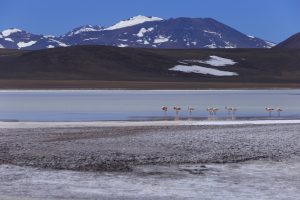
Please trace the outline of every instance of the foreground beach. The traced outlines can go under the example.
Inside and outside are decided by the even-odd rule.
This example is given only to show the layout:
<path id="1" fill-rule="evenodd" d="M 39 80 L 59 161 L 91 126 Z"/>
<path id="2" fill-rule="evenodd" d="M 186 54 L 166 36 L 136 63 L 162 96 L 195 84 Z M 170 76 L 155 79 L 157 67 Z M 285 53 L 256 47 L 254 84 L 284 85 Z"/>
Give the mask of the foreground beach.
<path id="1" fill-rule="evenodd" d="M 201 125 L 197 125 L 198 122 L 157 122 L 145 122 L 101 122 L 100 124 L 88 122 L 76 125 L 72 123 L 52 123 L 57 126 L 50 127 L 45 123 L 26 122 L 22 123 L 3 123 L 0 132 L 1 164 L 10 164 L 22 166 L 29 166 L 43 168 L 76 170 L 81 171 L 131 171 L 133 166 L 149 164 L 172 164 L 195 163 L 226 163 L 262 159 L 280 160 L 299 155 L 300 149 L 300 124 L 295 121 L 285 121 L 286 125 L 282 119 L 282 124 L 275 124 L 281 121 L 273 121 L 273 124 L 257 125 L 253 122 L 248 124 L 243 124 L 239 121 L 233 122 L 218 122 L 205 122 Z M 8 126 L 14 124 L 15 128 Z M 3 124 L 8 124 L 5 129 Z"/>
<path id="2" fill-rule="evenodd" d="M 0 192 L 0 197 L 5 200 L 60 199 L 181 199 L 185 198 L 196 199 L 200 196 L 204 199 L 222 199 L 226 198 L 241 199 L 296 199 L 299 194 L 300 184 L 298 180 L 300 168 L 300 123 L 296 120 L 269 120 L 265 121 L 250 121 L 246 123 L 242 121 L 215 122 L 211 121 L 195 122 L 190 121 L 148 122 L 77 122 L 51 122 L 45 123 L 39 122 L 0 122 L 0 173 L 1 177 Z"/>

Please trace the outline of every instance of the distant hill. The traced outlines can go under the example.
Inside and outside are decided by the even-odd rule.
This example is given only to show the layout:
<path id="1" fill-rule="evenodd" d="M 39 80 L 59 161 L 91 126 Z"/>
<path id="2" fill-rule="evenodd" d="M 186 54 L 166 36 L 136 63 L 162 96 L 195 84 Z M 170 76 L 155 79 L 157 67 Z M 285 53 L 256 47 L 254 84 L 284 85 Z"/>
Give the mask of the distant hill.
<path id="1" fill-rule="evenodd" d="M 300 49 L 300 32 L 290 37 L 284 41 L 275 46 L 275 48 L 279 48 L 294 49 Z"/>
<path id="2" fill-rule="evenodd" d="M 73 47 L 49 49 L 35 51 L 25 51 L 0 49 L 0 80 L 30 80 L 82 80 L 113 81 L 111 82 L 124 81 L 157 82 L 174 82 L 178 85 L 188 83 L 198 83 L 205 82 L 216 83 L 220 82 L 227 83 L 254 83 L 259 85 L 261 83 L 295 83 L 300 84 L 300 50 L 262 49 L 224 49 L 180 50 L 129 48 L 122 48 L 102 46 L 77 46 Z"/>
<path id="3" fill-rule="evenodd" d="M 34 34 L 15 28 L 11 28 L 0 32 L 0 48 L 31 50 L 36 50 L 49 48 L 62 47 L 81 45 L 101 45 L 123 47 L 154 48 L 188 49 L 211 48 L 270 48 L 274 46 L 274 43 L 249 35 L 242 33 L 237 30 L 215 20 L 211 18 L 180 18 L 162 19 L 158 17 L 148 17 L 139 15 L 119 22 L 112 26 L 106 28 L 101 26 L 86 25 L 76 28 L 61 36 L 41 35 Z"/>

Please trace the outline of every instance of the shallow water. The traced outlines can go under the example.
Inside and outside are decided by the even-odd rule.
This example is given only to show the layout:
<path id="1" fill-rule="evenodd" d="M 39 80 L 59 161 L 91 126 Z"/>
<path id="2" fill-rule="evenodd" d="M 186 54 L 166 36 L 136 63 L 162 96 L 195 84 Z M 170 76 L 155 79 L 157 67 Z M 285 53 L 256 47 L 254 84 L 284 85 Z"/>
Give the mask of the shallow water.
<path id="1" fill-rule="evenodd" d="M 41 170 L 25 167 L 20 167 L 5 165 L 0 166 L 0 196 L 2 200 L 5 197 L 16 197 L 46 199 L 115 199 L 236 199 L 247 200 L 266 199 L 275 200 L 290 199 L 292 200 L 299 199 L 300 193 L 300 159 L 279 162 L 271 161 L 251 161 L 243 163 L 227 164 L 191 165 L 169 166 L 143 166 L 137 167 L 132 173 L 102 173 L 84 172 Z"/>
<path id="2" fill-rule="evenodd" d="M 71 91 L 57 90 L 49 90 L 27 91 L 21 90 L 15 91 L 11 90 L 2 90 L 0 93 L 0 120 L 40 121 L 82 121 L 105 120 L 142 120 L 151 118 L 162 117 L 161 106 L 166 105 L 170 108 L 176 105 L 181 106 L 183 110 L 180 114 L 183 117 L 188 117 L 187 106 L 191 106 L 195 108 L 194 117 L 207 117 L 206 107 L 215 107 L 219 108 L 218 117 L 226 117 L 227 113 L 224 108 L 226 106 L 233 106 L 238 108 L 237 117 L 269 117 L 264 107 L 283 107 L 282 117 L 291 118 L 300 118 L 300 90 L 217 90 L 169 91 L 143 91 L 121 90 L 75 90 Z M 175 113 L 170 109 L 167 116 L 173 117 Z M 273 115 L 274 117 L 278 114 L 274 111 Z"/>

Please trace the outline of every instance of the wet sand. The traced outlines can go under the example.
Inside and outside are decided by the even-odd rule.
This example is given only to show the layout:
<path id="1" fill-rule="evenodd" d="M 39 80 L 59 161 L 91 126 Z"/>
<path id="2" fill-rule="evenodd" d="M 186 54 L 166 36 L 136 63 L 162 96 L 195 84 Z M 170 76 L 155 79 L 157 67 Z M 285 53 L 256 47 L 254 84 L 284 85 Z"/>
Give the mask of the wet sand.
<path id="1" fill-rule="evenodd" d="M 214 126 L 210 125 L 194 126 L 185 125 L 171 126 L 136 126 L 132 127 L 128 126 L 120 127 L 58 127 L 12 128 L 0 128 L 0 164 L 7 165 L 28 166 L 49 169 L 60 169 L 80 171 L 110 171 L 125 172 L 132 171 L 134 167 L 146 165 L 167 165 L 190 164 L 229 163 L 242 162 L 252 160 L 269 160 L 276 161 L 285 160 L 300 155 L 300 124 L 271 124 L 267 125 L 230 125 Z"/>

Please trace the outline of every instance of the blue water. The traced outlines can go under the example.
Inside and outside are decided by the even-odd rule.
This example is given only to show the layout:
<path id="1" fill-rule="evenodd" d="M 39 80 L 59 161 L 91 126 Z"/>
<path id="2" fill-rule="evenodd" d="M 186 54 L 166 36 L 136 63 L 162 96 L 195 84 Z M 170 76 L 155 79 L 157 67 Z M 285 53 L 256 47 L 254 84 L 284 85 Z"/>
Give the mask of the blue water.
<path id="1" fill-rule="evenodd" d="M 207 117 L 206 107 L 215 107 L 219 108 L 218 117 L 226 117 L 227 113 L 224 106 L 233 106 L 238 108 L 237 117 L 269 117 L 264 107 L 271 107 L 275 108 L 280 107 L 284 109 L 280 116 L 290 118 L 300 118 L 300 90 L 213 90 L 205 91 L 201 90 L 185 91 L 142 91 L 120 90 L 74 90 L 70 91 L 62 90 L 40 90 L 36 91 L 12 90 L 2 90 L 0 93 L 0 120 L 37 121 L 83 121 L 106 120 L 140 120 L 149 118 L 154 119 L 164 116 L 160 106 L 169 106 L 168 116 L 172 117 L 175 113 L 170 108 L 176 105 L 182 108 L 179 116 L 184 117 L 188 116 L 187 107 L 191 106 L 196 109 L 193 113 L 193 117 Z M 277 112 L 273 112 L 273 119 L 277 116 Z"/>

